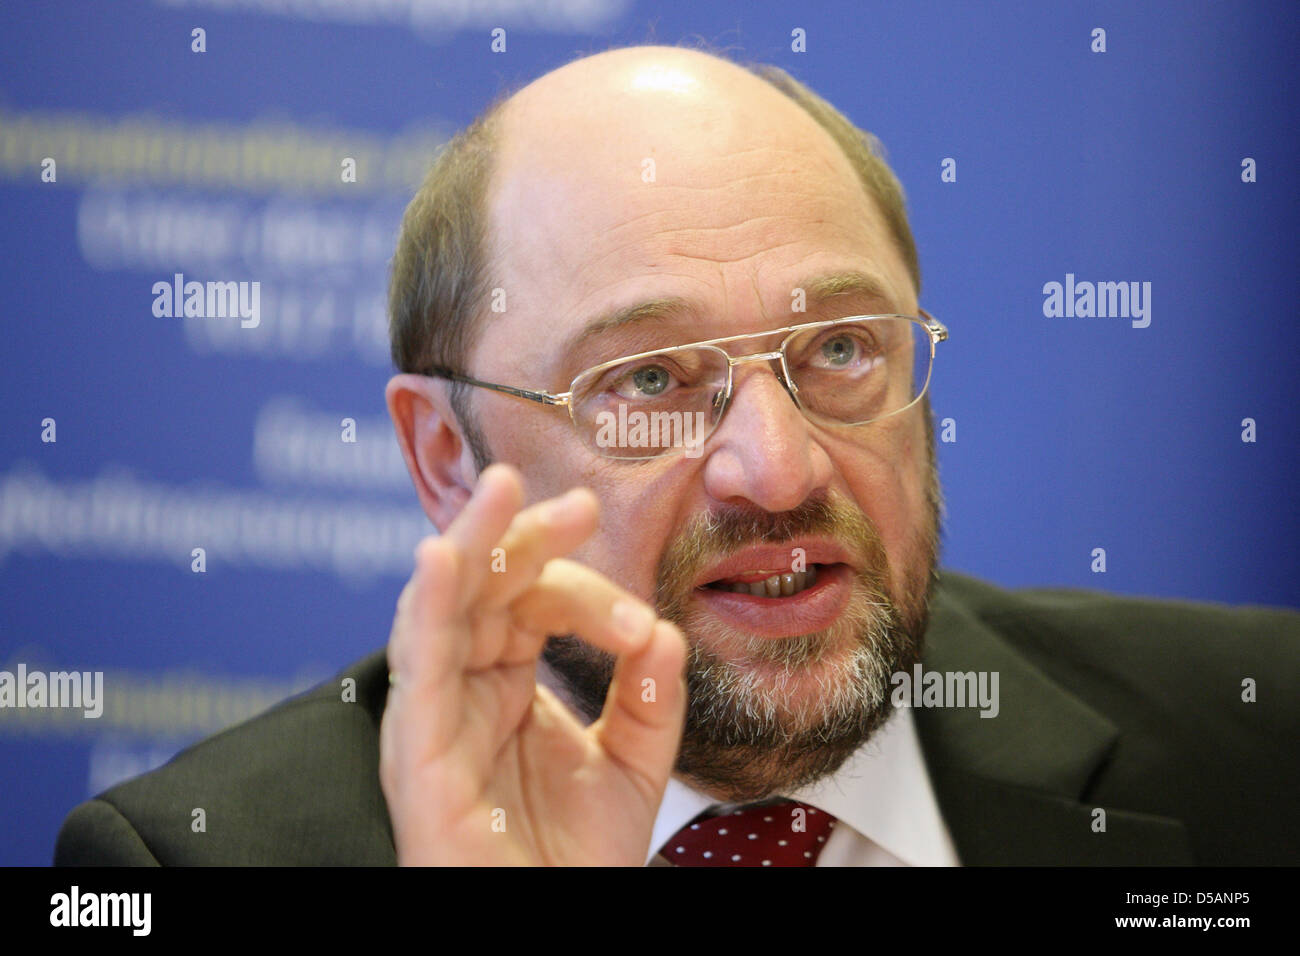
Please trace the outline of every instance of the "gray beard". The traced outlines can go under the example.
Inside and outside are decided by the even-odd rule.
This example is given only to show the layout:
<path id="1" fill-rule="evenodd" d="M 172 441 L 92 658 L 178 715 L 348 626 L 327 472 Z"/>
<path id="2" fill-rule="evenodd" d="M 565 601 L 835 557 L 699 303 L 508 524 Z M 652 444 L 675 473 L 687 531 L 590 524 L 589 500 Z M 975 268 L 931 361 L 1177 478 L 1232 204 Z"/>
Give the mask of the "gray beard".
<path id="1" fill-rule="evenodd" d="M 678 625 L 688 639 L 686 722 L 675 771 L 697 788 L 733 803 L 750 802 L 799 789 L 837 770 L 892 714 L 890 675 L 908 671 L 920 660 L 930 601 L 936 581 L 938 502 L 932 497 L 931 524 L 920 537 L 925 566 L 906 576 L 907 594 L 900 603 L 891 592 L 889 562 L 875 526 L 860 512 L 817 498 L 787 513 L 729 511 L 710 516 L 683 536 L 695 542 L 707 541 L 710 555 L 723 555 L 754 543 L 782 543 L 806 534 L 833 534 L 845 541 L 846 524 L 863 559 L 846 612 L 827 630 L 784 638 L 746 638 L 692 606 L 694 572 L 703 565 L 699 554 L 666 553 L 660 563 L 655 603 L 660 615 Z M 613 674 L 615 658 L 570 635 L 548 639 L 542 658 L 561 681 L 571 703 L 590 722 L 600 716 Z M 835 668 L 819 675 L 820 691 L 796 708 L 789 707 L 786 690 L 799 682 L 803 668 L 818 663 L 829 645 L 843 656 Z M 740 662 L 720 658 L 704 647 L 725 634 L 733 645 L 739 636 L 743 649 Z M 758 674 L 748 663 L 763 663 L 765 672 Z"/>

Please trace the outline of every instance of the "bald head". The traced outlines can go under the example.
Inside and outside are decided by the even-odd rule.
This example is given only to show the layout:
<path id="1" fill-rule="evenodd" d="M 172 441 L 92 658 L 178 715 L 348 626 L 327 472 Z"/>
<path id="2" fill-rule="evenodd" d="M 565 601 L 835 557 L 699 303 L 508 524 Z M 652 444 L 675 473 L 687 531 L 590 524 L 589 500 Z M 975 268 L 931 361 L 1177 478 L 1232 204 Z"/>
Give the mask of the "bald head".
<path id="1" fill-rule="evenodd" d="M 849 205 L 888 227 L 889 216 L 863 183 L 844 149 L 818 119 L 770 81 L 716 56 L 683 48 L 652 46 L 614 50 L 577 60 L 538 79 L 507 100 L 499 116 L 496 161 L 489 205 L 493 256 L 522 253 L 519 236 L 544 232 L 534 245 L 544 252 L 543 260 L 517 263 L 534 279 L 542 269 L 568 281 L 596 255 L 589 240 L 615 231 L 630 236 L 629 221 L 638 218 L 658 236 L 652 256 L 660 263 L 702 230 L 730 230 L 736 238 L 725 253 L 739 255 L 780 225 L 762 196 L 764 184 L 779 183 L 786 208 Z M 910 273 L 910 236 L 894 253 Z"/>
<path id="2" fill-rule="evenodd" d="M 797 148 L 821 158 L 838 153 L 827 132 L 804 110 L 757 74 L 711 54 L 669 46 L 645 46 L 613 50 L 576 60 L 535 80 L 506 101 L 501 112 L 501 166 L 507 169 L 509 160 L 557 162 L 565 169 L 617 162 L 629 155 L 636 166 L 643 158 L 638 151 L 651 150 L 646 156 L 669 163 L 679 152 L 684 160 L 704 151 L 724 155 L 762 147 Z M 847 157 L 837 156 L 839 172 L 852 176 Z"/>

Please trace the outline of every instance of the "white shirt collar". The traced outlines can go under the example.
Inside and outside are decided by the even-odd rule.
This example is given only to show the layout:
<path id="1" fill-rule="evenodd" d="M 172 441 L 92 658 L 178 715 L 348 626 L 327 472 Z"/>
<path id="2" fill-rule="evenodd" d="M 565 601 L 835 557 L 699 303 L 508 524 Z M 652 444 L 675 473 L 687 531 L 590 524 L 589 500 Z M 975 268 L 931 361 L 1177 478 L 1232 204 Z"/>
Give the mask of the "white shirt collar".
<path id="1" fill-rule="evenodd" d="M 957 865 L 955 850 L 939 810 L 927 772 L 910 708 L 902 707 L 834 773 L 809 786 L 781 796 L 821 808 L 905 864 L 920 866 Z M 647 864 L 674 834 L 705 810 L 718 804 L 717 800 L 690 787 L 675 776 L 670 778 L 653 830 Z"/>

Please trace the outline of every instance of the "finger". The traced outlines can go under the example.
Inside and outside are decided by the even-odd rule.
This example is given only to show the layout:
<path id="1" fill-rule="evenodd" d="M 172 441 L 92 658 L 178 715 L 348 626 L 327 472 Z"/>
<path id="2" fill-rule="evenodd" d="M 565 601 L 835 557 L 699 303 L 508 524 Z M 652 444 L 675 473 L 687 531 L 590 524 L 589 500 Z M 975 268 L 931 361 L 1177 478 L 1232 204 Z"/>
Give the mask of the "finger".
<path id="1" fill-rule="evenodd" d="M 387 652 L 392 683 L 384 717 L 392 724 L 393 757 L 399 766 L 412 767 L 448 750 L 456 738 L 463 711 L 463 687 L 461 678 L 469 652 L 470 639 L 463 623 L 457 621 L 458 566 L 456 549 L 439 537 L 429 537 L 417 549 L 417 568 L 400 602 Z"/>
<path id="2" fill-rule="evenodd" d="M 493 549 L 506 532 L 522 506 L 524 498 L 522 479 L 517 470 L 503 463 L 494 463 L 482 472 L 470 498 L 460 512 L 447 528 L 443 537 L 460 551 L 463 574 L 460 584 L 460 607 L 466 608 L 474 601 L 480 587 L 490 572 Z"/>
<path id="3" fill-rule="evenodd" d="M 547 561 L 533 584 L 504 610 L 510 621 L 510 627 L 492 630 L 496 638 L 474 643 L 466 668 L 471 671 L 502 663 L 519 663 L 523 654 L 538 655 L 547 635 L 574 633 L 592 645 L 615 654 L 639 651 L 650 638 L 657 616 L 650 606 L 589 567 L 563 558 Z"/>
<path id="4" fill-rule="evenodd" d="M 423 818 L 435 811 L 449 813 L 472 802 L 485 785 L 502 740 L 484 735 L 503 719 L 516 727 L 531 695 L 535 668 L 494 668 L 485 672 L 481 681 L 466 680 L 465 660 L 475 636 L 455 604 L 457 550 L 445 540 L 431 537 L 418 553 L 418 572 L 408 587 L 407 610 L 388 649 L 391 686 L 380 729 L 380 777 L 390 806 L 404 800 L 407 811 Z M 428 781 L 437 777 L 436 792 L 421 791 Z M 521 702 L 512 712 L 506 705 L 511 697 Z M 513 694 L 506 694 L 506 682 L 518 683 Z"/>
<path id="5" fill-rule="evenodd" d="M 650 806 L 657 807 L 675 763 L 684 727 L 687 694 L 685 680 L 686 642 L 680 630 L 669 622 L 661 620 L 656 624 L 652 638 L 640 651 L 619 658 L 601 716 L 589 729 L 610 758 L 625 768 L 643 790 Z"/>
<path id="6" fill-rule="evenodd" d="M 534 583 L 544 563 L 557 553 L 568 553 L 594 531 L 598 504 L 593 494 L 585 489 L 578 489 L 515 514 L 503 539 L 501 573 L 490 576 L 501 579 L 495 588 L 483 587 L 497 594 L 496 598 L 480 593 L 471 603 L 475 576 L 482 577 L 481 556 L 485 533 L 504 511 L 482 511 L 457 527 L 458 539 L 449 532 L 440 537 L 430 536 L 417 547 L 415 572 L 399 598 L 396 620 L 389 657 L 404 662 L 408 644 L 422 640 L 421 667 L 406 674 L 407 683 L 435 687 L 463 668 L 470 647 L 445 639 L 429 645 L 431 635 L 448 631 L 452 623 L 461 619 L 468 601 L 478 612 L 501 604 Z M 507 509 L 514 504 L 509 500 L 510 468 L 484 474 L 484 494 L 478 506 L 487 510 L 504 501 Z M 498 567 L 493 550 L 489 554 L 493 568 Z M 478 660 L 492 660 L 491 649 Z M 474 518 L 484 518 L 477 526 Z M 408 669 L 403 665 L 393 671 Z"/>
<path id="7" fill-rule="evenodd" d="M 501 607 L 511 602 L 535 582 L 547 561 L 567 555 L 593 534 L 598 524 L 599 505 L 596 496 L 587 488 L 575 488 L 565 494 L 534 505 L 518 513 L 493 552 L 491 565 L 493 573 L 483 584 L 480 591 L 481 604 L 485 607 Z"/>
<path id="8" fill-rule="evenodd" d="M 445 675 L 459 671 L 467 651 L 448 638 L 450 626 L 458 615 L 458 597 L 462 587 L 460 554 L 445 538 L 431 535 L 420 542 L 415 551 L 415 570 L 399 598 L 387 652 L 390 672 L 405 687 L 438 685 Z"/>

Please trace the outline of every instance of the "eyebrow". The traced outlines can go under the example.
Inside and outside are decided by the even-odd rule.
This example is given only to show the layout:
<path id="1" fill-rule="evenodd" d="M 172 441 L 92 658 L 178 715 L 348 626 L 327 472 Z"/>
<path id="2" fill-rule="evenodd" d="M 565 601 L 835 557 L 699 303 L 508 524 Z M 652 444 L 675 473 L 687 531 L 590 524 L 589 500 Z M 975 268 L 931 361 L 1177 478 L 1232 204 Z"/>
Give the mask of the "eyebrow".
<path id="1" fill-rule="evenodd" d="M 698 316 L 699 308 L 689 300 L 679 297 L 660 297 L 617 309 L 593 319 L 565 343 L 562 354 L 570 354 L 593 339 L 615 330 L 635 326 L 642 326 L 649 322 Z M 884 305 L 887 312 L 897 312 L 896 307 L 884 283 L 870 274 L 858 271 L 843 271 L 810 277 L 792 287 L 804 289 L 808 306 L 821 303 L 836 297 L 854 297 Z"/>

